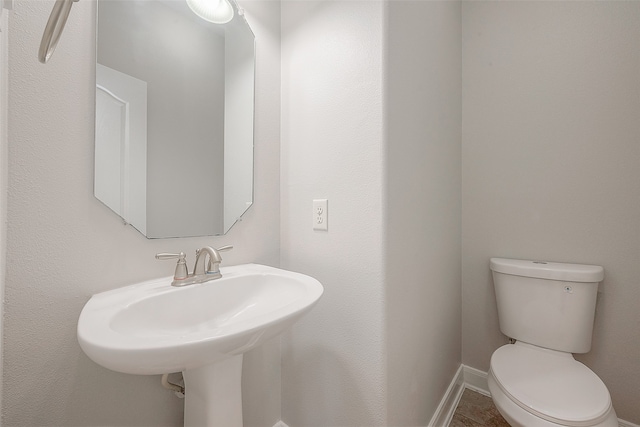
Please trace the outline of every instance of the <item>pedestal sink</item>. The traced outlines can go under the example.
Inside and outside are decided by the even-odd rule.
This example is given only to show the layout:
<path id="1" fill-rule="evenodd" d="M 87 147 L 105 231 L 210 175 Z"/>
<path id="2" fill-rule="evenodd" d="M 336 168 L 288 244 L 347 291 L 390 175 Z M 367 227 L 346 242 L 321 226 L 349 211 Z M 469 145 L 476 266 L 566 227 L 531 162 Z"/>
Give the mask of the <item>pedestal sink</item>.
<path id="1" fill-rule="evenodd" d="M 323 293 L 323 287 L 317 280 L 302 274 L 256 264 L 221 268 L 222 278 L 209 282 L 181 287 L 171 287 L 172 277 L 148 281 L 94 295 L 83 308 L 78 323 L 78 340 L 83 351 L 96 363 L 111 370 L 133 374 L 160 374 L 183 371 L 185 383 L 185 426 L 242 427 L 241 387 L 242 354 L 288 328 L 313 307 Z"/>

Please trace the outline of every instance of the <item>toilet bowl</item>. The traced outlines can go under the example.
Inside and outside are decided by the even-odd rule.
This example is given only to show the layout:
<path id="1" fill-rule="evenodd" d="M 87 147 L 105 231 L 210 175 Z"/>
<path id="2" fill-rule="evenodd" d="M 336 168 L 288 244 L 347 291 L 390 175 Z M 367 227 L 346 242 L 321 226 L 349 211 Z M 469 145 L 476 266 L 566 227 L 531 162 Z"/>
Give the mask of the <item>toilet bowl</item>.
<path id="1" fill-rule="evenodd" d="M 512 427 L 617 427 L 618 423 L 608 390 L 600 378 L 586 366 L 574 359 L 573 353 L 587 353 L 591 348 L 598 287 L 604 276 L 604 270 L 601 266 L 492 258 L 489 265 L 492 271 L 501 332 L 515 342 L 499 348 L 492 354 L 488 379 L 489 390 L 496 407 Z"/>
<path id="2" fill-rule="evenodd" d="M 546 349 L 519 342 L 498 348 L 492 356 L 488 380 L 490 393 L 497 408 L 512 427 L 618 427 L 618 422 L 607 388 L 598 376 L 568 353 Z"/>

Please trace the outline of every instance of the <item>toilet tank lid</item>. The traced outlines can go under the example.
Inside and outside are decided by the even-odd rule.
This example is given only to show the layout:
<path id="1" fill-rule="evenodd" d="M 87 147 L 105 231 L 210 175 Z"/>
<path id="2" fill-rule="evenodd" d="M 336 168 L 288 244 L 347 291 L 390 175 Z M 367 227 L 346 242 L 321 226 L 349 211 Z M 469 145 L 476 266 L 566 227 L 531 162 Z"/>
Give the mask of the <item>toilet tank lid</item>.
<path id="1" fill-rule="evenodd" d="M 535 278 L 572 282 L 588 282 L 590 283 L 603 281 L 604 276 L 604 267 L 593 265 L 575 264 L 540 261 L 522 260 L 499 258 L 490 258 L 490 267 L 492 271 L 505 274 Z"/>

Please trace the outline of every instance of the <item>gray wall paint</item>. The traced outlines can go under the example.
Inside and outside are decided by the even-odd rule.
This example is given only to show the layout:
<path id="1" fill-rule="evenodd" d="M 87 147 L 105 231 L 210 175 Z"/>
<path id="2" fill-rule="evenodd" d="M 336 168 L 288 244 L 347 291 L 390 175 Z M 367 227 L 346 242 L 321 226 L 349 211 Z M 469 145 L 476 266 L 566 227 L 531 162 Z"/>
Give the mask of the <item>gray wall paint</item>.
<path id="1" fill-rule="evenodd" d="M 638 332 L 640 325 L 637 304 L 640 299 L 640 107 L 640 2 L 568 2 L 463 2 L 463 363 L 487 371 L 492 352 L 506 340 L 499 331 L 493 286 L 488 265 L 491 256 L 598 264 L 605 267 L 605 278 L 599 295 L 592 352 L 578 357 L 601 377 L 610 390 L 618 417 L 640 424 L 640 373 Z"/>
<path id="2" fill-rule="evenodd" d="M 385 106 L 387 127 L 385 175 L 386 179 L 385 272 L 388 404 L 388 426 L 423 426 L 428 424 L 461 363 L 461 87 L 461 41 L 460 2 L 444 1 L 391 1 L 388 8 Z"/>
<path id="3" fill-rule="evenodd" d="M 234 244 L 235 250 L 224 254 L 224 265 L 257 262 L 277 266 L 279 262 L 279 186 L 277 176 L 279 165 L 279 6 L 271 2 L 243 2 L 260 44 L 258 56 L 255 170 L 256 199 L 243 221 L 224 237 L 179 239 L 147 240 L 131 227 L 124 227 L 121 220 L 92 196 L 93 155 L 94 49 L 94 2 L 75 2 L 65 32 L 51 61 L 45 66 L 37 62 L 36 49 L 53 2 L 49 1 L 15 1 L 9 32 L 9 141 L 8 213 L 4 355 L 4 390 L 3 413 L 5 426 L 32 426 L 41 425 L 182 426 L 182 402 L 160 386 L 160 376 L 137 376 L 114 373 L 95 364 L 83 354 L 76 341 L 76 324 L 81 309 L 92 294 L 138 281 L 173 274 L 173 264 L 155 261 L 155 252 L 182 250 L 189 253 L 189 263 L 193 263 L 193 252 L 198 246 Z M 264 399 L 265 394 L 279 388 L 279 344 L 276 340 L 247 355 L 245 361 L 245 415 L 248 425 L 273 425 L 279 418 L 279 396 Z"/>
<path id="4" fill-rule="evenodd" d="M 6 228 L 7 208 L 8 164 L 8 143 L 7 136 L 8 132 L 7 119 L 7 103 L 8 67 L 7 46 L 8 42 L 7 37 L 8 13 L 0 10 L 0 126 L 0 301 L 4 301 L 5 274 L 6 272 Z M 4 304 L 0 304 L 0 378 L 2 377 L 3 369 L 3 334 Z M 3 390 L 1 380 L 0 383 L 0 407 L 1 407 Z"/>

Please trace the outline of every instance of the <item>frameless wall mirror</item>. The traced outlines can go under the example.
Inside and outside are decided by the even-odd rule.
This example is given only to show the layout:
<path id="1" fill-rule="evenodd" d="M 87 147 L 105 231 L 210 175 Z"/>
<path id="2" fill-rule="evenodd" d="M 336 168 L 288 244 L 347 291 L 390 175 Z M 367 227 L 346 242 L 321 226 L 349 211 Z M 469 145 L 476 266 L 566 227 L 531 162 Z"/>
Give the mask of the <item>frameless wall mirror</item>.
<path id="1" fill-rule="evenodd" d="M 196 14 L 195 0 L 163 0 L 98 0 L 97 30 L 95 172 L 94 195 L 148 238 L 182 237 L 225 234 L 253 202 L 253 149 L 255 37 L 234 0 L 220 0 L 219 16 L 207 20 Z"/>

